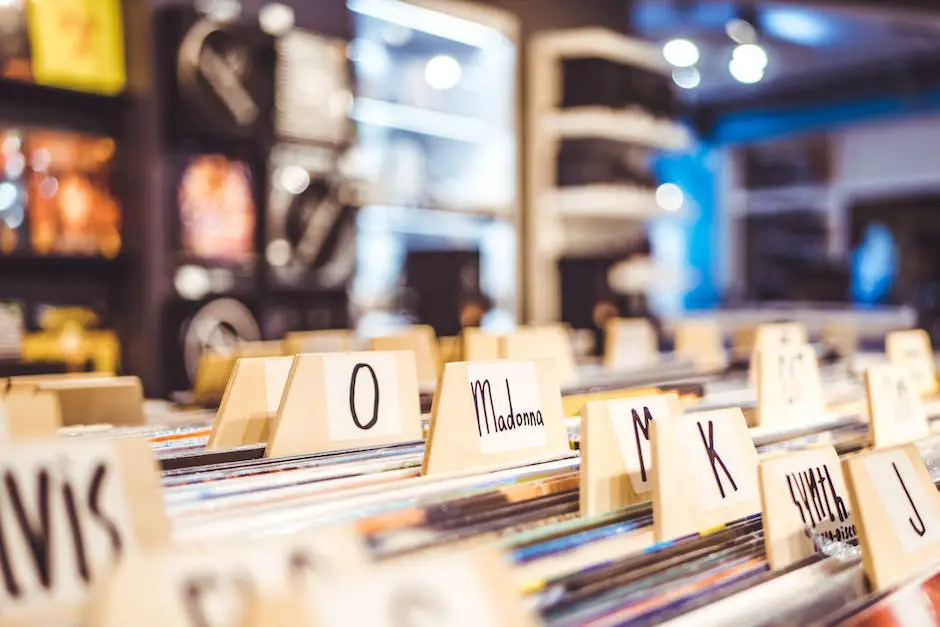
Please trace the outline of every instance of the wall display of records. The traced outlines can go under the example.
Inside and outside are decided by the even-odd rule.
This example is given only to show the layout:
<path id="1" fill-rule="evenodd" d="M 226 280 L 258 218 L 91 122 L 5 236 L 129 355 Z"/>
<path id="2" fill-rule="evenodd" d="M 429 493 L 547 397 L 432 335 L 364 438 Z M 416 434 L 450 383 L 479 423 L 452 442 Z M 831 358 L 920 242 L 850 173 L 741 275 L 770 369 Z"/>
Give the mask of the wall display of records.
<path id="1" fill-rule="evenodd" d="M 271 136 L 273 124 L 276 55 L 274 38 L 262 31 L 256 22 L 222 23 L 201 15 L 191 8 L 173 7 L 160 13 L 157 34 L 159 40 L 164 88 L 170 113 L 171 134 L 177 139 L 248 139 L 263 140 Z"/>
<path id="2" fill-rule="evenodd" d="M 85 256 L 115 257 L 121 250 L 121 205 L 111 187 L 111 171 L 115 161 L 116 146 L 113 138 L 55 130 L 29 128 L 0 130 L 0 252 L 7 254 L 19 252 L 38 255 Z"/>
<path id="3" fill-rule="evenodd" d="M 325 37 L 309 31 L 294 30 L 279 38 L 277 44 L 275 129 L 279 137 L 297 141 L 342 144 L 348 141 L 352 130 L 348 115 L 352 102 L 349 65 L 344 41 Z"/>
<path id="4" fill-rule="evenodd" d="M 232 298 L 218 298 L 199 302 L 173 301 L 167 305 L 164 314 L 164 342 L 165 350 L 163 364 L 166 389 L 177 390 L 190 388 L 201 356 L 207 350 L 227 350 L 243 342 L 261 340 L 261 332 L 254 305 Z"/>
<path id="5" fill-rule="evenodd" d="M 339 172 L 336 153 L 331 149 L 280 144 L 272 150 L 269 167 L 270 173 L 267 208 L 267 232 L 266 257 L 272 282 L 277 286 L 321 290 L 345 289 L 354 277 L 356 265 L 356 199 L 347 179 Z"/>

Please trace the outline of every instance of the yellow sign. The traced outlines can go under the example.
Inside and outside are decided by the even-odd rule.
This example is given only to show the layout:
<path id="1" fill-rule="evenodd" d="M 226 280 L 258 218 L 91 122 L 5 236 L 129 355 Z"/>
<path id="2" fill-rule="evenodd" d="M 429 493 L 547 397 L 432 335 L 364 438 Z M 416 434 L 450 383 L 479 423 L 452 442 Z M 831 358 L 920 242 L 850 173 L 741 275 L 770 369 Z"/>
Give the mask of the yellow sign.
<path id="1" fill-rule="evenodd" d="M 28 17 L 34 77 L 39 84 L 110 94 L 118 93 L 124 89 L 126 78 L 123 38 L 122 12 L 119 0 L 30 0 Z"/>

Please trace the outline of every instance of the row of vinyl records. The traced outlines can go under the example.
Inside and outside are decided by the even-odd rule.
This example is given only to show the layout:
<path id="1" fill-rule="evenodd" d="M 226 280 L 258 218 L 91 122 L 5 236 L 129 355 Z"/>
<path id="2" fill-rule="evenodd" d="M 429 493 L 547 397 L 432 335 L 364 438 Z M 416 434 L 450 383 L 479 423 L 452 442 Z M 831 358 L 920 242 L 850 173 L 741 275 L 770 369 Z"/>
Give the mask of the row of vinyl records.
<path id="1" fill-rule="evenodd" d="M 856 377 L 842 362 L 822 368 L 800 325 L 769 325 L 757 330 L 750 377 L 712 370 L 640 387 L 606 383 L 603 393 L 562 397 L 557 364 L 551 359 L 450 362 L 443 367 L 428 417 L 422 415 L 415 353 L 408 350 L 318 353 L 238 359 L 216 414 L 143 404 L 132 377 L 12 378 L 4 383 L 0 496 L 0 626 L 77 625 L 103 626 L 380 625 L 399 627 L 486 625 L 933 624 L 940 563 L 940 439 L 933 439 L 930 417 L 939 391 L 930 339 L 921 331 L 897 331 L 886 338 L 887 356 Z"/>

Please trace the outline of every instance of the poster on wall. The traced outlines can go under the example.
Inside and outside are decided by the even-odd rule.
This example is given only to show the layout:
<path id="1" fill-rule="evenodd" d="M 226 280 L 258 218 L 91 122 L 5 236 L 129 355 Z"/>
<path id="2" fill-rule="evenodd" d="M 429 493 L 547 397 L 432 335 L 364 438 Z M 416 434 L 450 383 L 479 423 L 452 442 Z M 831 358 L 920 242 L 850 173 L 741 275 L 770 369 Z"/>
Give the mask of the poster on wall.
<path id="1" fill-rule="evenodd" d="M 0 77 L 21 80 L 31 80 L 32 72 L 29 44 L 29 34 L 27 28 L 26 12 L 23 0 L 8 0 L 0 4 Z"/>
<path id="2" fill-rule="evenodd" d="M 27 15 L 33 79 L 40 84 L 106 94 L 116 94 L 124 89 L 126 82 L 123 18 L 120 0 L 28 0 Z"/>

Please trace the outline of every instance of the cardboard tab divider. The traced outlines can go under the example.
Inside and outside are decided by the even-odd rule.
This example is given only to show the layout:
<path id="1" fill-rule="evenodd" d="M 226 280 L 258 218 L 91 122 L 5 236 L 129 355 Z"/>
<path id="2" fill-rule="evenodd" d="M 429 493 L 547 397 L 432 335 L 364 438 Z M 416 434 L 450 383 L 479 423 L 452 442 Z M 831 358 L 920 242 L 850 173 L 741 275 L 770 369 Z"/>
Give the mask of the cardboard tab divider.
<path id="1" fill-rule="evenodd" d="M 290 356 L 303 353 L 327 353 L 348 352 L 353 350 L 353 341 L 354 335 L 353 331 L 344 329 L 335 329 L 333 330 L 325 330 L 294 332 L 287 333 L 283 340 L 283 354 Z"/>
<path id="2" fill-rule="evenodd" d="M 895 331 L 888 333 L 885 339 L 886 351 L 890 363 L 900 366 L 905 370 L 918 393 L 923 396 L 930 396 L 940 394 L 940 385 L 938 385 L 933 349 L 929 334 L 924 329 L 913 329 L 911 330 Z"/>
<path id="3" fill-rule="evenodd" d="M 245 342 L 229 351 L 206 351 L 200 356 L 193 382 L 193 401 L 202 404 L 210 404 L 218 402 L 224 393 L 229 378 L 236 362 L 239 358 L 252 357 L 275 357 L 284 355 L 284 350 L 281 342 Z"/>
<path id="4" fill-rule="evenodd" d="M 158 468 L 148 443 L 145 439 L 81 440 L 41 440 L 3 446 L 0 464 L 7 479 L 6 486 L 0 493 L 0 512 L 23 506 L 31 513 L 38 507 L 48 507 L 48 524 L 44 531 L 34 524 L 28 529 L 13 516 L 4 515 L 3 577 L 6 590 L 16 589 L 17 593 L 5 595 L 2 624 L 9 627 L 55 624 L 77 624 L 85 609 L 93 586 L 104 578 L 116 564 L 128 556 L 161 548 L 169 542 L 170 526 L 165 513 Z M 43 567 L 35 561 L 28 537 L 47 547 L 48 565 Z M 42 481 L 49 487 L 42 491 L 43 505 L 35 502 L 37 487 Z M 41 583 L 47 576 L 48 586 Z"/>
<path id="5" fill-rule="evenodd" d="M 13 385 L 13 391 L 20 387 L 23 391 L 34 390 L 49 392 L 57 397 L 62 427 L 85 425 L 110 424 L 117 426 L 138 426 L 146 423 L 143 407 L 143 389 L 139 378 L 135 376 L 115 377 L 64 379 L 55 379 L 32 384 Z"/>
<path id="6" fill-rule="evenodd" d="M 773 426 L 786 427 L 811 424 L 825 420 L 826 407 L 816 353 L 812 346 L 806 344 L 781 346 L 768 345 L 754 350 L 752 368 L 756 378 L 757 400 L 756 426 Z"/>
<path id="7" fill-rule="evenodd" d="M 716 321 L 712 319 L 685 319 L 676 323 L 674 338 L 674 353 L 678 359 L 690 361 L 701 369 L 718 369 L 723 368 L 727 365 L 728 359 L 723 332 Z"/>
<path id="8" fill-rule="evenodd" d="M 922 401 L 907 372 L 899 366 L 891 364 L 881 364 L 867 368 L 865 375 L 865 380 L 869 411 L 870 428 L 873 446 L 877 449 L 910 443 L 928 437 L 930 433 L 930 427 Z"/>
<path id="9" fill-rule="evenodd" d="M 749 379 L 751 385 L 756 387 L 757 381 L 754 352 L 759 349 L 770 347 L 800 346 L 809 343 L 809 336 L 805 325 L 798 323 L 765 323 L 757 326 L 750 337 L 750 344 L 747 349 L 750 358 Z M 738 339 L 740 342 L 740 333 Z"/>
<path id="10" fill-rule="evenodd" d="M 434 328 L 427 325 L 415 325 L 400 333 L 384 337 L 378 337 L 370 339 L 370 351 L 410 351 L 414 353 L 419 383 L 424 384 L 436 384 L 441 372 L 443 362 L 439 344 Z"/>
<path id="11" fill-rule="evenodd" d="M 759 475 L 765 548 L 769 564 L 773 570 L 784 569 L 816 553 L 815 546 L 806 529 L 835 541 L 846 542 L 856 537 L 856 530 L 840 460 L 834 446 L 822 446 L 801 451 L 784 453 L 760 460 Z"/>
<path id="12" fill-rule="evenodd" d="M 219 451 L 247 445 L 267 442 L 270 432 L 270 424 L 277 412 L 285 389 L 294 358 L 289 356 L 273 357 L 242 358 L 237 361 L 228 382 L 213 424 L 211 433 L 206 447 L 206 451 Z"/>
<path id="13" fill-rule="evenodd" d="M 414 352 L 408 351 L 383 352 L 373 352 L 296 355 L 293 359 L 284 393 L 275 417 L 271 424 L 265 456 L 277 457 L 389 445 L 419 441 L 422 437 L 421 413 Z"/>
<path id="14" fill-rule="evenodd" d="M 472 625 L 498 625 L 502 627 L 536 627 L 540 623 L 533 611 L 522 602 L 506 559 L 493 542 L 477 541 L 469 545 L 429 550 L 380 562 L 358 572 L 346 572 L 308 590 L 314 627 L 347 627 L 351 625 L 405 625 L 409 615 L 419 615 L 434 627 L 468 627 Z"/>
<path id="15" fill-rule="evenodd" d="M 461 333 L 462 345 L 462 355 L 464 361 L 488 361 L 502 358 L 501 349 L 501 344 L 502 340 L 500 335 L 488 333 L 478 328 L 464 328 Z"/>
<path id="16" fill-rule="evenodd" d="M 604 366 L 610 369 L 621 370 L 629 369 L 634 370 L 656 365 L 660 359 L 657 334 L 651 322 L 645 318 L 611 318 L 605 326 Z"/>
<path id="17" fill-rule="evenodd" d="M 921 455 L 912 444 L 852 456 L 842 462 L 860 544 L 864 570 L 875 590 L 884 590 L 915 576 L 928 567 L 936 568 L 940 560 L 940 494 L 935 487 Z"/>
<path id="18" fill-rule="evenodd" d="M 677 395 L 671 394 L 586 403 L 582 410 L 580 440 L 581 461 L 580 514 L 586 516 L 603 514 L 640 502 L 650 500 L 652 488 L 652 456 L 649 440 L 650 421 L 667 420 L 683 415 L 682 408 Z"/>
<path id="19" fill-rule="evenodd" d="M 529 361 L 546 359 L 553 361 L 557 369 L 557 378 L 561 385 L 566 385 L 576 382 L 578 375 L 573 348 L 568 333 L 567 327 L 561 324 L 534 327 L 522 327 L 512 333 L 504 335 L 500 338 L 499 358 L 517 361 Z"/>
<path id="20" fill-rule="evenodd" d="M 572 454 L 562 411 L 560 388 L 554 362 L 548 360 L 522 361 L 458 362 L 446 364 L 443 376 L 434 398 L 421 474 L 430 475 L 525 463 Z"/>
<path id="21" fill-rule="evenodd" d="M 347 571 L 365 568 L 369 561 L 365 545 L 349 526 L 321 527 L 298 535 L 272 537 L 249 542 L 213 544 L 201 546 L 176 546 L 162 550 L 130 556 L 116 567 L 96 590 L 90 607 L 88 627 L 162 627 L 168 625 L 228 625 L 244 623 L 252 613 L 252 603 L 289 598 L 302 599 L 307 586 L 316 585 Z"/>
<path id="22" fill-rule="evenodd" d="M 654 469 L 652 474 L 654 534 L 656 541 L 664 541 L 691 534 L 761 512 L 757 474 L 758 457 L 743 414 L 739 407 L 689 414 L 677 420 L 653 420 L 650 425 Z"/>
<path id="23" fill-rule="evenodd" d="M 4 416 L 3 422 L 7 441 L 20 441 L 41 438 L 54 438 L 62 425 L 62 418 L 57 395 L 49 391 L 15 388 L 0 399 L 0 411 Z"/>

